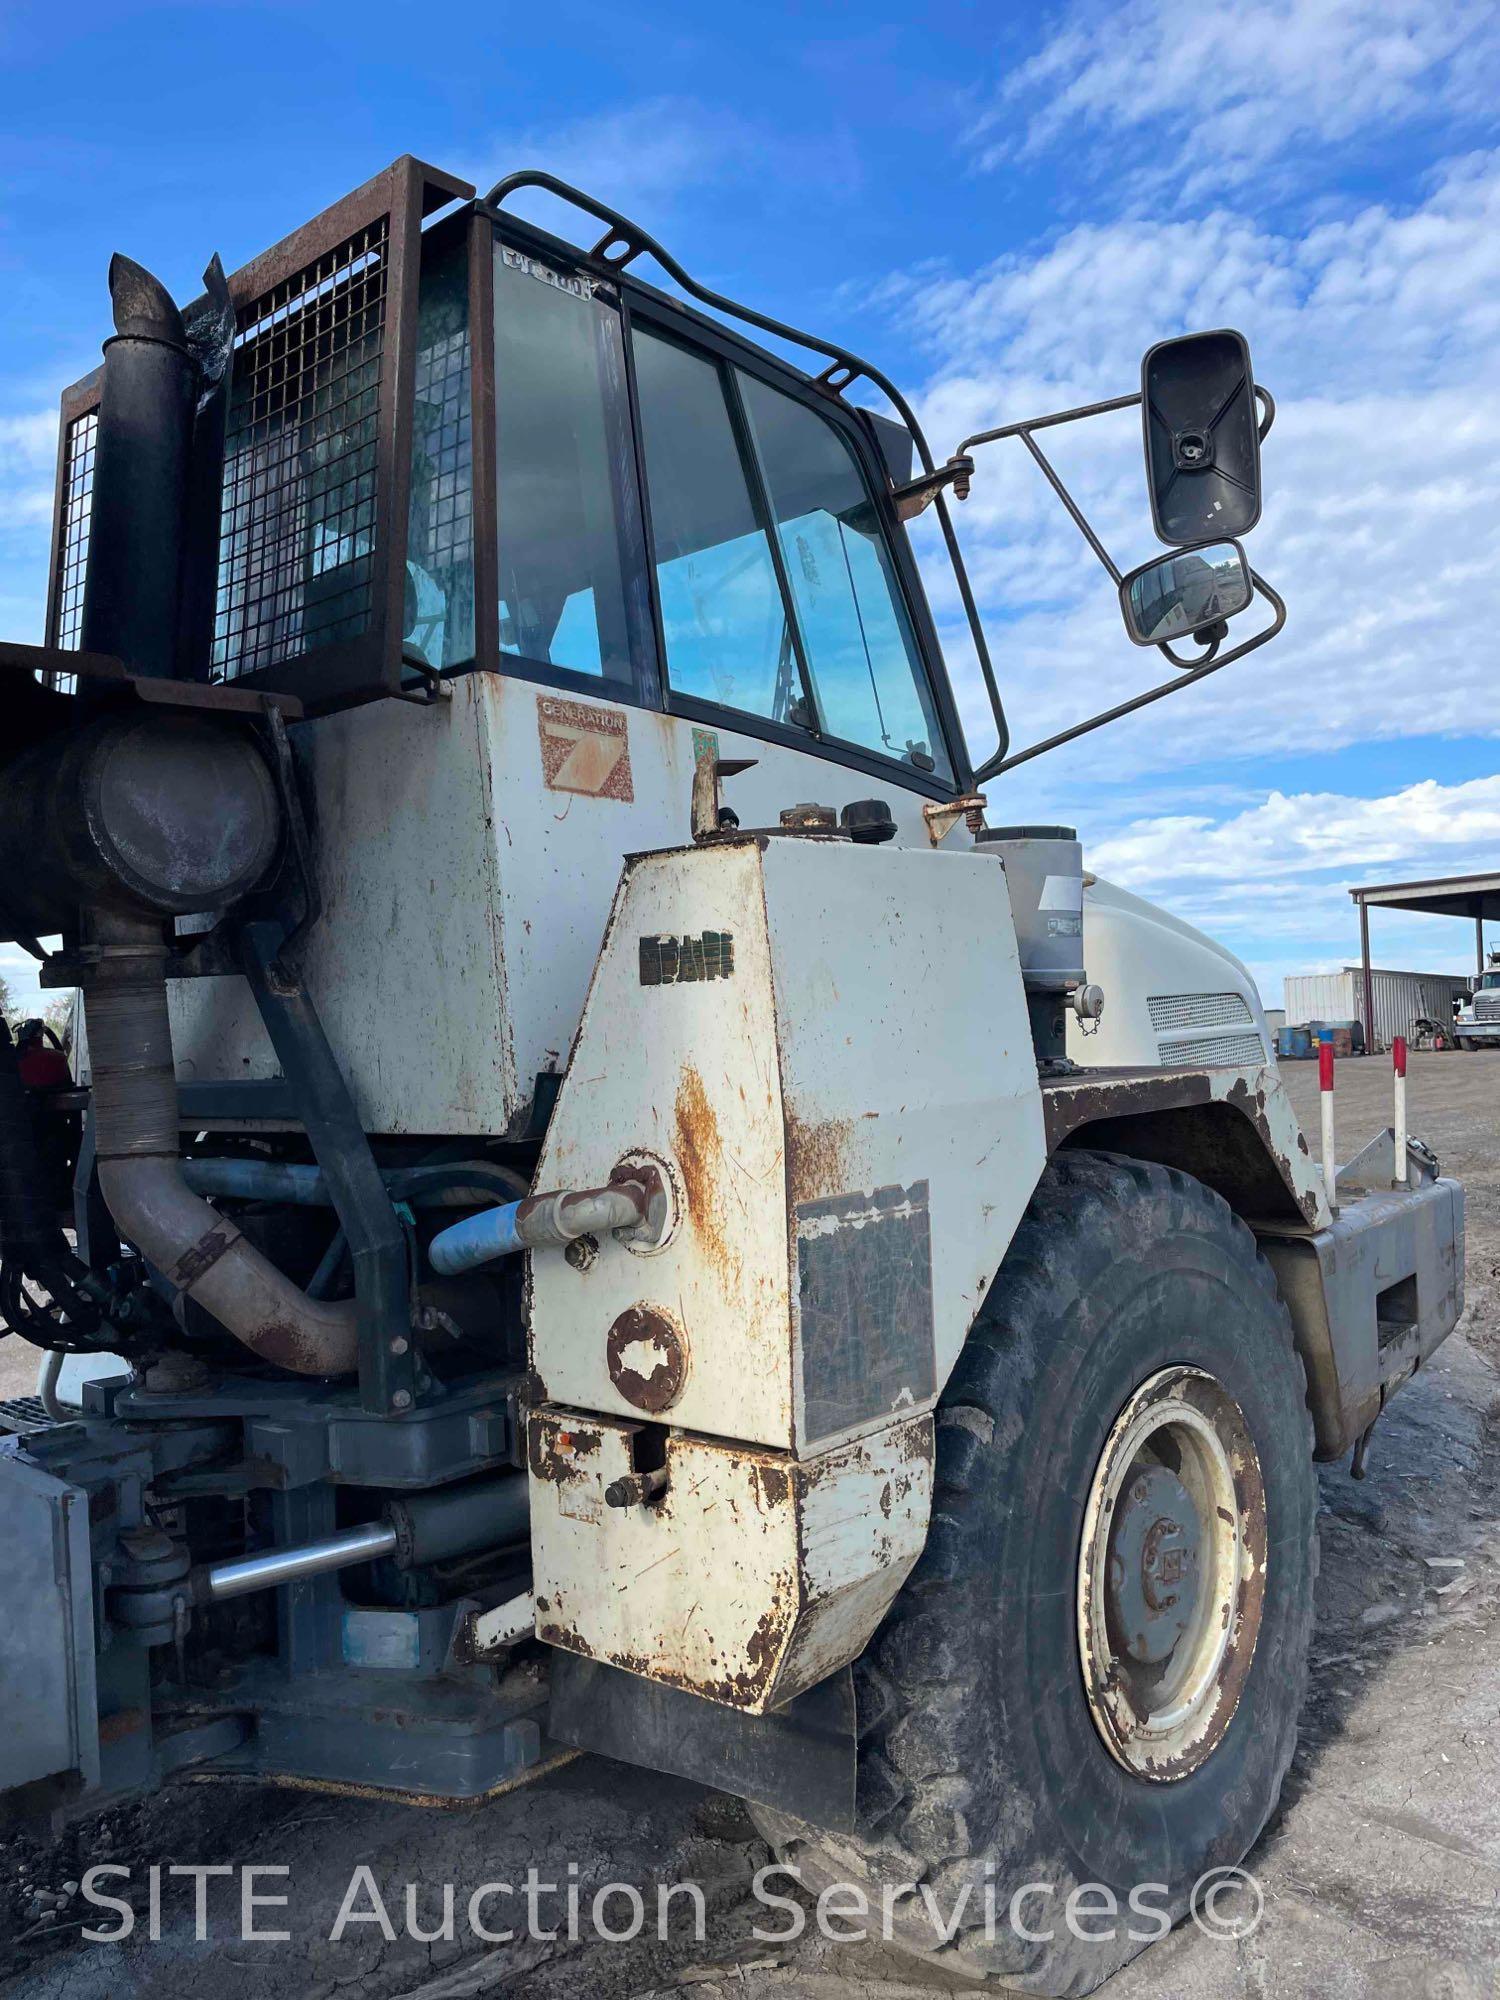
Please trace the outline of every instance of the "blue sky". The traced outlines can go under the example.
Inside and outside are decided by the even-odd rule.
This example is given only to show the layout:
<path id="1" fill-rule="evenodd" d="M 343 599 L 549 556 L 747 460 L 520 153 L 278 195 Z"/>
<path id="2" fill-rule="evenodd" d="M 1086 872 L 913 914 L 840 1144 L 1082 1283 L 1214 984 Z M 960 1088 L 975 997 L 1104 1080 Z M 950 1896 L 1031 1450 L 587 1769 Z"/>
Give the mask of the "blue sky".
<path id="1" fill-rule="evenodd" d="M 231 268 L 404 150 L 485 184 L 514 165 L 547 165 L 635 215 L 708 282 L 856 345 L 909 387 L 940 452 L 979 426 L 1134 388 L 1142 348 L 1169 333 L 1229 323 L 1242 328 L 1281 412 L 1263 457 L 1267 504 L 1250 553 L 1289 602 L 1286 633 L 1238 668 L 992 786 L 992 820 L 1074 819 L 1094 867 L 1202 924 L 1247 958 L 1273 1005 L 1284 973 L 1341 964 L 1356 946 L 1349 884 L 1500 866 L 1500 369 L 1500 14 L 1491 0 L 1135 0 L 1125 6 L 865 5 L 504 5 L 83 4 L 61 12 L 14 0 L 0 22 L 0 633 L 40 638 L 58 390 L 98 359 L 109 252 L 126 249 L 188 297 L 214 248 Z M 1018 743 L 1029 741 L 1145 685 L 1144 657 L 1125 641 L 1109 585 L 1017 446 L 989 451 L 960 518 Z M 1134 422 L 1117 417 L 1058 436 L 1058 455 L 1124 565 L 1153 553 Z M 1376 918 L 1382 963 L 1465 969 L 1472 945 L 1461 924 Z M 986 727 L 948 583 L 934 566 L 928 579 L 977 749 Z M 0 946 L 0 972 L 24 995 L 25 964 Z"/>

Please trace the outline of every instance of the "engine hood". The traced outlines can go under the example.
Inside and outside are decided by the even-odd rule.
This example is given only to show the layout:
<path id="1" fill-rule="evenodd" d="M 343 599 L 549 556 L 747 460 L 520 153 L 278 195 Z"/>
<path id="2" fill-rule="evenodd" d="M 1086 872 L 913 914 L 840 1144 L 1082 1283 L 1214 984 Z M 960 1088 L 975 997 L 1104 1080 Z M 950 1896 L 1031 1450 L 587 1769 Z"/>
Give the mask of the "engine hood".
<path id="1" fill-rule="evenodd" d="M 1240 1064 L 1274 1060 L 1274 1045 L 1252 976 L 1242 962 L 1216 941 L 1167 911 L 1103 879 L 1086 875 L 1083 906 L 1084 950 L 1088 979 L 1104 988 L 1106 1006 L 1096 1032 L 1087 1034 L 1080 1023 L 1069 1019 L 1068 1054 L 1087 1066 L 1153 1066 L 1185 1063 Z"/>

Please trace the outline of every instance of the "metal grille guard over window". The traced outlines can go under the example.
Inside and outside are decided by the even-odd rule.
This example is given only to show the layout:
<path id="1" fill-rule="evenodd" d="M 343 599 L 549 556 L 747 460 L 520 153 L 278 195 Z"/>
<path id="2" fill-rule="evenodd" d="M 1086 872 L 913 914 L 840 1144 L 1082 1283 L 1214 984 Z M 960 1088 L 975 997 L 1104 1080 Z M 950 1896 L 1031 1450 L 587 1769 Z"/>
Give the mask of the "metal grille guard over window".
<path id="1" fill-rule="evenodd" d="M 190 519 L 192 569 L 217 579 L 201 635 L 183 632 L 181 678 L 223 681 L 295 695 L 314 713 L 401 691 L 406 535 L 416 371 L 419 256 L 423 217 L 475 190 L 405 155 L 228 279 L 236 323 L 235 354 L 217 425 L 199 412 L 200 449 L 224 452 L 221 518 Z M 76 649 L 88 542 L 90 418 L 98 403 L 97 373 L 64 393 L 48 645 Z"/>

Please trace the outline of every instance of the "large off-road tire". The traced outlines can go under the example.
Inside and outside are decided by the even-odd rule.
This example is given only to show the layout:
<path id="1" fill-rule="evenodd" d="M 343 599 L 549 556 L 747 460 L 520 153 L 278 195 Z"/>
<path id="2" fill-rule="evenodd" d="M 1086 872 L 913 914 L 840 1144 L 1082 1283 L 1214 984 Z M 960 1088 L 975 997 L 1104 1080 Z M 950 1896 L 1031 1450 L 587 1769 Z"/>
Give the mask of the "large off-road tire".
<path id="1" fill-rule="evenodd" d="M 924 1555 L 855 1670 L 860 1738 L 857 1835 L 833 1835 L 757 1808 L 762 1831 L 811 1892 L 852 1881 L 869 1897 L 876 1936 L 884 1886 L 926 1885 L 891 1900 L 893 1942 L 971 1976 L 993 1975 L 1042 1994 L 1086 1994 L 1182 1914 L 1205 1872 L 1241 1862 L 1273 1811 L 1294 1747 L 1311 1629 L 1317 1553 L 1312 1430 L 1288 1314 L 1251 1235 L 1222 1200 L 1185 1174 L 1123 1157 L 1068 1151 L 1048 1166 L 939 1407 L 933 1519 Z M 1151 1691 L 1178 1673 L 1176 1651 L 1158 1657 L 1180 1609 L 1146 1613 L 1135 1583 L 1150 1568 L 1151 1604 L 1165 1603 L 1161 1519 L 1208 1496 L 1209 1524 L 1200 1531 L 1192 1621 L 1174 1644 L 1214 1677 L 1186 1732 L 1171 1733 Z M 1121 1911 L 1111 1926 L 1102 1893 L 1083 1899 L 1081 1925 L 1067 1922 L 1068 1896 L 1084 1885 L 1105 1885 Z M 1115 1673 L 1154 1722 L 1134 1739 Z M 1233 1628 L 1219 1659 L 1205 1631 L 1215 1618 Z M 1233 1470 L 1229 1507 L 1212 1505 L 1224 1464 Z M 1105 1571 L 1125 1593 L 1099 1615 Z M 1011 1926 L 1011 1898 L 1033 1883 L 1018 1912 L 1028 1938 Z M 1228 1541 L 1212 1545 L 1214 1519 L 1233 1512 Z M 1122 1631 L 1124 1615 L 1150 1629 Z"/>

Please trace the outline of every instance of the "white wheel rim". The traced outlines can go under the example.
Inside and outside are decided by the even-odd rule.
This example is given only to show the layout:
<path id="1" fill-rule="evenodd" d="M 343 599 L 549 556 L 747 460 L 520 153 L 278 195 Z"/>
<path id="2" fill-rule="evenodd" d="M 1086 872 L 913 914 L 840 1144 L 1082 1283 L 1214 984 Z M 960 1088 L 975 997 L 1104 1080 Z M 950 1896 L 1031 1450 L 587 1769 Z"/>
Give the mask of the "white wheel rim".
<path id="1" fill-rule="evenodd" d="M 1238 1706 L 1258 1638 L 1266 1575 L 1266 1501 L 1258 1455 L 1239 1407 L 1212 1375 L 1178 1365 L 1158 1372 L 1134 1393 L 1111 1427 L 1095 1470 L 1085 1511 L 1077 1575 L 1077 1631 L 1085 1689 L 1095 1725 L 1115 1761 L 1142 1778 L 1169 1783 L 1197 1769 L 1220 1743 Z"/>

